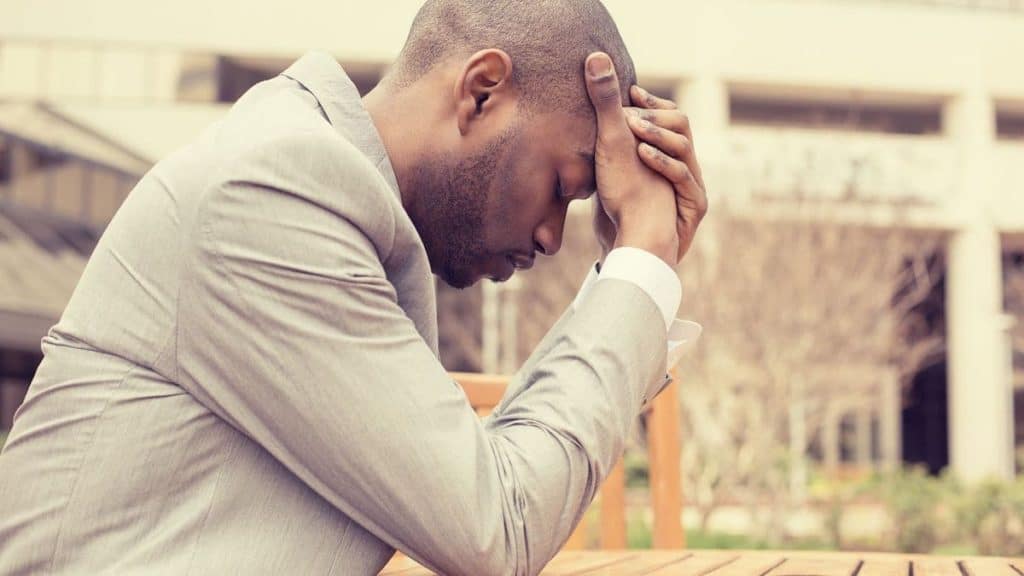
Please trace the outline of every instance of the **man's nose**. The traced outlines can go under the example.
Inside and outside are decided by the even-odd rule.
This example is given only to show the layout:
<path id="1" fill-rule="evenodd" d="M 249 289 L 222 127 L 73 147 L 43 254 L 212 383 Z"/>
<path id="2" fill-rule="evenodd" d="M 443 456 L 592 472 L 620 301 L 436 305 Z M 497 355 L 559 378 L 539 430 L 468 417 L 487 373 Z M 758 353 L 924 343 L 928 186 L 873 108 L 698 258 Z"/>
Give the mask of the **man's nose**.
<path id="1" fill-rule="evenodd" d="M 551 256 L 557 253 L 561 247 L 563 236 L 566 211 L 563 209 L 549 216 L 535 231 L 535 242 L 539 250 L 546 256 Z"/>

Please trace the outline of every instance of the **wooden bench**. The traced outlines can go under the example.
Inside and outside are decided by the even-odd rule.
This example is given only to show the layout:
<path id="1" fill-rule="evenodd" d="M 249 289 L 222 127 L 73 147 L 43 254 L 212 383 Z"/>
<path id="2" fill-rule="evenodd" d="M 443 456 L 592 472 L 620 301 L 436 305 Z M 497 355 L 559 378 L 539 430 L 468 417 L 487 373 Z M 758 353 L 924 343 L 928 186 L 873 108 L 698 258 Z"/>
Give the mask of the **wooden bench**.
<path id="1" fill-rule="evenodd" d="M 652 544 L 653 548 L 676 549 L 685 547 L 685 535 L 681 525 L 682 497 L 680 478 L 680 455 L 678 387 L 676 376 L 673 372 L 673 381 L 649 406 L 647 417 L 647 436 L 651 498 L 654 522 Z M 623 549 L 627 547 L 626 528 L 625 472 L 621 459 L 602 486 L 600 493 L 600 548 L 605 549 Z M 509 380 L 504 376 L 469 373 L 452 373 L 453 377 L 464 389 L 471 405 L 480 416 L 486 415 L 500 402 Z M 580 549 L 585 547 L 588 526 L 583 521 L 566 544 L 566 549 Z"/>

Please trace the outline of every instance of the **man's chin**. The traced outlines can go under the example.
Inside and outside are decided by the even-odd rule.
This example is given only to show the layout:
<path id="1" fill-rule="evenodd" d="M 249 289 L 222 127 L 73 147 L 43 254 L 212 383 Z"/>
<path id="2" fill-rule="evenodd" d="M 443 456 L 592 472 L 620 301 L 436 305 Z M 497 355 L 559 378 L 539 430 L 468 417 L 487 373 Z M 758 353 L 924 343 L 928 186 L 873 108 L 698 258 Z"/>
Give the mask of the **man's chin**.
<path id="1" fill-rule="evenodd" d="M 439 276 L 444 282 L 453 288 L 461 290 L 471 287 L 483 278 L 481 275 L 470 271 L 448 270 L 444 270 Z"/>

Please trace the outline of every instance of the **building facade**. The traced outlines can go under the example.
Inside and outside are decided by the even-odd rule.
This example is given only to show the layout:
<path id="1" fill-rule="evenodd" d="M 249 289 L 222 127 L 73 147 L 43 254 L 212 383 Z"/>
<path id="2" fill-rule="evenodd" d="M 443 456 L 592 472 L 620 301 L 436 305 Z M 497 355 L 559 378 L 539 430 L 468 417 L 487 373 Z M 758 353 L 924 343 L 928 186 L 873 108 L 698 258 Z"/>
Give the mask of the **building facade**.
<path id="1" fill-rule="evenodd" d="M 968 478 L 1013 476 L 1015 436 L 1024 436 L 1024 327 L 1024 296 L 1018 293 L 1024 271 L 1024 54 L 1024 4 L 1018 0 L 988 1 L 699 0 L 633 2 L 606 1 L 633 53 L 643 84 L 678 101 L 690 117 L 714 202 L 727 202 L 755 215 L 766 212 L 764 198 L 777 208 L 795 195 L 834 202 L 843 218 L 874 226 L 903 226 L 941 234 L 944 278 L 940 309 L 946 334 L 943 355 L 923 367 L 901 413 L 889 384 L 887 397 L 853 418 L 861 452 L 870 451 L 872 429 L 914 428 L 875 442 L 890 445 L 889 459 L 921 447 L 907 445 L 906 437 L 932 443 L 936 459 Z M 364 91 L 372 87 L 399 49 L 419 2 L 412 0 L 378 3 L 292 1 L 286 6 L 236 1 L 159 3 L 8 0 L 0 13 L 0 203 L 56 214 L 60 223 L 99 232 L 110 212 L 80 198 L 105 193 L 116 199 L 128 179 L 202 129 L 253 83 L 276 74 L 309 48 L 334 53 Z M 448 331 L 449 367 L 500 370 L 514 366 L 541 331 L 501 305 L 517 289 L 534 303 L 530 276 L 516 289 L 484 287 L 454 314 L 468 331 Z M 32 185 L 27 149 L 73 159 L 55 175 L 43 170 Z M 21 108 L 60 123 L 33 135 Z M 572 295 L 567 287 L 545 305 L 539 326 Z M 24 383 L 27 371 L 19 358 L 6 378 Z M 824 436 L 841 436 L 841 414 Z M 594 247 L 582 242 L 576 249 L 585 262 Z M 576 213 L 571 225 L 584 228 L 587 214 Z M 96 185 L 97 173 L 112 175 L 112 184 Z M 5 408 L 16 401 L 17 393 L 8 392 Z M 455 296 L 442 290 L 442 307 Z M 32 354 L 23 344 L 6 348 Z"/>

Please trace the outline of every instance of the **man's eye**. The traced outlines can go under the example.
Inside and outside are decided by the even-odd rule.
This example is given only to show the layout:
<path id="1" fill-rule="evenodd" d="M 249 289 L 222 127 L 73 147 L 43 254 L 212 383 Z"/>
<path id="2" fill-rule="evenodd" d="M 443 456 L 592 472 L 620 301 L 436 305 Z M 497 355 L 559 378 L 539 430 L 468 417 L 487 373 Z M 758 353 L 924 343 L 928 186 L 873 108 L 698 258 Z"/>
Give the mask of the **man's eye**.
<path id="1" fill-rule="evenodd" d="M 565 198 L 562 183 L 560 179 L 557 178 L 555 188 L 555 199 L 560 202 L 564 200 Z"/>

